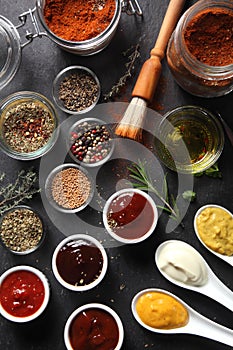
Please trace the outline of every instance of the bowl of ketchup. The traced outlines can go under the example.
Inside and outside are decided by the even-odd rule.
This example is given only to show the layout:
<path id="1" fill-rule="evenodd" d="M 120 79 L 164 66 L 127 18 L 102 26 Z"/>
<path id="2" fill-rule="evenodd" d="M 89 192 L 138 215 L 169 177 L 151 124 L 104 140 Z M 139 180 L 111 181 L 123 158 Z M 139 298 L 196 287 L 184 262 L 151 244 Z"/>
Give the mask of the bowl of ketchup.
<path id="1" fill-rule="evenodd" d="M 45 309 L 48 303 L 50 295 L 50 290 L 48 281 L 44 274 L 39 270 L 33 267 L 24 265 L 21 265 L 10 268 L 3 273 L 0 278 L 0 314 L 10 321 L 21 323 L 28 322 L 33 320 L 40 316 Z"/>
<path id="2" fill-rule="evenodd" d="M 119 350 L 121 349 L 124 337 L 124 329 L 120 318 L 114 310 L 104 304 L 96 303 L 90 303 L 77 308 L 69 317 L 65 325 L 64 332 L 64 340 L 67 350 L 93 350 L 97 349 L 106 350 Z"/>
<path id="3" fill-rule="evenodd" d="M 148 238 L 154 231 L 156 227 L 158 219 L 158 211 L 154 201 L 150 195 L 141 190 L 132 188 L 126 188 L 116 192 L 109 197 L 106 202 L 103 211 L 103 221 L 105 228 L 111 237 L 113 237 L 116 241 L 127 244 L 132 244 L 141 242 Z"/>

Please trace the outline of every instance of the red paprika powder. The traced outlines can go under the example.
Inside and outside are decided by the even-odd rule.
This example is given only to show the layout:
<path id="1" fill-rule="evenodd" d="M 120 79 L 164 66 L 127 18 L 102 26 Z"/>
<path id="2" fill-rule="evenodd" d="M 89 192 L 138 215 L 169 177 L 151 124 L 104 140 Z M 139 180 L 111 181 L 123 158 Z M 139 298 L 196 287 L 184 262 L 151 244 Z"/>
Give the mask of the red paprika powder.
<path id="1" fill-rule="evenodd" d="M 233 63 L 233 12 L 224 9 L 216 8 L 211 8 L 202 11 L 195 16 L 193 18 L 188 24 L 184 33 L 184 39 L 188 49 L 195 58 L 205 64 L 212 66 L 225 66 Z"/>
<path id="2" fill-rule="evenodd" d="M 109 25 L 114 15 L 116 7 L 115 0 L 46 0 L 44 8 L 44 18 L 47 25 L 54 34 L 63 39 L 70 41 L 83 41 L 94 38 L 103 32 Z"/>

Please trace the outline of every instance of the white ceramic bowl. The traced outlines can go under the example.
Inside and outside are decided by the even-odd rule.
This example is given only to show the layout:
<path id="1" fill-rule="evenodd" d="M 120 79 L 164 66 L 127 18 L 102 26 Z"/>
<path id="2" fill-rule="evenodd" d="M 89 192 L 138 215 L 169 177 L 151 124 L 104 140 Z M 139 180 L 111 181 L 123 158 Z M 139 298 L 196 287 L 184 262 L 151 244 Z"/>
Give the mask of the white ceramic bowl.
<path id="1" fill-rule="evenodd" d="M 66 238 L 60 242 L 54 251 L 52 259 L 52 269 L 55 276 L 58 282 L 64 287 L 68 289 L 73 291 L 82 292 L 91 289 L 95 287 L 101 282 L 105 275 L 107 270 L 108 264 L 108 258 L 105 250 L 101 243 L 96 239 L 93 237 L 86 234 L 75 234 Z M 77 241 L 84 242 L 84 244 L 87 244 L 95 247 L 99 249 L 102 255 L 103 261 L 102 268 L 100 273 L 97 278 L 88 284 L 78 285 L 71 284 L 64 280 L 58 270 L 59 270 L 57 266 L 57 257 L 60 250 L 67 244 L 74 241 Z"/>
<path id="2" fill-rule="evenodd" d="M 119 242 L 127 244 L 132 244 L 141 242 L 148 238 L 154 231 L 156 227 L 158 219 L 158 211 L 155 203 L 151 196 L 143 191 L 137 189 L 131 188 L 128 188 L 117 191 L 113 195 L 109 197 L 105 204 L 103 211 L 103 221 L 105 228 L 111 237 L 112 237 Z M 122 237 L 114 232 L 113 231 L 110 226 L 108 220 L 108 216 L 109 208 L 112 202 L 118 197 L 122 195 L 129 194 L 138 194 L 142 196 L 148 201 L 151 206 L 153 213 L 154 218 L 149 229 L 146 233 L 139 237 L 133 238 L 128 238 Z M 142 213 L 144 214 L 146 219 L 146 213 Z"/>
<path id="3" fill-rule="evenodd" d="M 76 309 L 69 317 L 65 325 L 64 332 L 64 340 L 67 350 L 73 350 L 73 348 L 71 345 L 69 334 L 70 328 L 71 325 L 76 316 L 82 312 L 89 309 L 98 309 L 108 313 L 113 317 L 117 325 L 119 333 L 119 339 L 117 344 L 114 350 L 119 350 L 121 349 L 124 337 L 124 330 L 121 319 L 115 311 L 109 307 L 103 304 L 97 303 L 91 303 L 82 306 Z"/>
<path id="4" fill-rule="evenodd" d="M 47 306 L 50 296 L 50 290 L 49 283 L 45 275 L 39 270 L 33 267 L 24 265 L 18 265 L 7 270 L 1 275 L 0 280 L 0 282 L 1 288 L 4 281 L 9 275 L 18 271 L 27 271 L 34 274 L 35 275 L 40 279 L 44 287 L 44 298 L 42 303 L 38 310 L 34 313 L 30 315 L 22 317 L 16 316 L 13 315 L 7 312 L 2 305 L 2 301 L 0 304 L 0 312 L 2 316 L 11 321 L 18 323 L 23 323 L 31 321 L 35 319 L 41 315 Z"/>

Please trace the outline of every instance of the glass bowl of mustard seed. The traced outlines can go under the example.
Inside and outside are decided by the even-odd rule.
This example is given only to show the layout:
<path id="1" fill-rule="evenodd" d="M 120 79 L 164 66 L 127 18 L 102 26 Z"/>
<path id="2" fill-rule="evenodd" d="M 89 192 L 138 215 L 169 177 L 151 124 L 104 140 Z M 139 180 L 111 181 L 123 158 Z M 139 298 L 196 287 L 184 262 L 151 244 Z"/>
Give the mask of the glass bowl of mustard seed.
<path id="1" fill-rule="evenodd" d="M 25 91 L 21 91 L 8 96 L 8 97 L 0 102 L 0 148 L 10 157 L 20 160 L 32 160 L 40 157 L 49 151 L 53 146 L 57 140 L 59 129 L 58 127 L 59 123 L 58 117 L 55 109 L 52 103 L 44 96 L 35 92 Z"/>
<path id="2" fill-rule="evenodd" d="M 68 133 L 67 144 L 67 149 L 68 147 L 70 157 L 77 163 L 87 167 L 92 167 L 99 166 L 103 164 L 108 161 L 112 154 L 114 150 L 114 142 L 110 125 L 99 119 L 95 118 L 85 118 L 75 122 L 71 127 Z"/>
<path id="3" fill-rule="evenodd" d="M 70 163 L 65 163 L 59 166 L 58 166 L 51 171 L 48 176 L 45 182 L 45 194 L 50 204 L 56 209 L 61 212 L 66 213 L 76 213 L 84 209 L 89 204 L 93 197 L 94 193 L 94 183 L 92 178 L 88 171 L 82 167 L 78 165 Z"/>
<path id="4" fill-rule="evenodd" d="M 76 115 L 77 114 L 85 113 L 91 110 L 97 103 L 99 99 L 101 90 L 99 80 L 93 71 L 88 68 L 81 66 L 71 66 L 67 67 L 59 72 L 54 81 L 52 91 L 54 100 L 58 107 L 63 111 L 67 113 Z"/>
<path id="5" fill-rule="evenodd" d="M 18 255 L 23 255 L 28 254 L 33 252 L 41 246 L 44 241 L 45 235 L 45 231 L 42 219 L 36 211 L 32 208 L 28 206 L 24 205 L 19 205 L 7 211 L 2 217 L 0 223 L 0 239 L 3 245 L 11 252 Z"/>

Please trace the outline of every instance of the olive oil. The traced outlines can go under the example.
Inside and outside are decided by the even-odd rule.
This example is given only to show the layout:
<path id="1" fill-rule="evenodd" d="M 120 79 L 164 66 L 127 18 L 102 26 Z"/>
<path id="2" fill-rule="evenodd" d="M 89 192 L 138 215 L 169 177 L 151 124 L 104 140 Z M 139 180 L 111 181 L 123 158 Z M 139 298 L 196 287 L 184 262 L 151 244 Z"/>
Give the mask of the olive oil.
<path id="1" fill-rule="evenodd" d="M 224 142 L 224 134 L 219 120 L 210 112 L 203 108 L 195 106 L 183 106 L 175 109 L 167 114 L 160 123 L 158 136 L 155 140 L 156 153 L 162 162 L 169 168 L 176 171 L 184 173 L 198 173 L 204 171 L 215 163 L 219 157 L 223 148 Z"/>
<path id="2" fill-rule="evenodd" d="M 201 160 L 211 149 L 209 149 L 209 145 L 211 146 L 212 142 L 212 138 L 207 128 L 203 124 L 198 121 L 194 120 L 178 120 L 174 126 L 174 130 L 168 134 L 165 143 L 165 147 L 169 149 L 169 148 L 173 149 L 173 152 L 179 155 L 180 151 L 182 147 L 181 142 L 183 142 L 187 149 L 189 154 L 190 159 L 190 163 L 193 164 Z"/>

